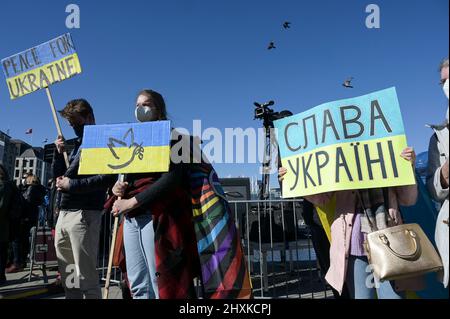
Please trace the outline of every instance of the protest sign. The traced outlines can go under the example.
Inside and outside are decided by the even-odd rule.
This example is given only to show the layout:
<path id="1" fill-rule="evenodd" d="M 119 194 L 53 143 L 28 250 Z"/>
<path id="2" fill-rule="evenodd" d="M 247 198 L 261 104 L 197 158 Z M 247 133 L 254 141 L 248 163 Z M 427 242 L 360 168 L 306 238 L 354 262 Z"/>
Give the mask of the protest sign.
<path id="1" fill-rule="evenodd" d="M 170 163 L 170 150 L 171 128 L 170 121 L 156 121 L 158 122 L 121 124 L 111 125 L 101 125 L 85 126 L 83 140 L 81 147 L 81 154 L 79 170 L 79 175 L 112 174 L 143 173 L 160 172 L 168 172 Z"/>
<path id="2" fill-rule="evenodd" d="M 52 96 L 50 91 L 49 86 L 55 83 L 60 82 L 81 73 L 81 66 L 70 34 L 68 33 L 57 38 L 9 57 L 1 60 L 2 69 L 6 77 L 7 85 L 12 100 L 45 88 L 52 112 L 53 117 L 59 137 L 63 137 L 61 128 Z M 70 167 L 67 152 L 63 151 L 66 167 Z"/>
<path id="3" fill-rule="evenodd" d="M 283 198 L 312 195 L 332 191 L 411 185 L 415 183 L 414 172 L 411 164 L 400 156 L 403 149 L 407 147 L 407 143 L 398 100 L 395 88 L 391 88 L 359 97 L 322 104 L 307 111 L 275 122 L 282 164 L 288 171 L 283 182 Z"/>
<path id="4" fill-rule="evenodd" d="M 68 33 L 57 38 L 9 57 L 1 60 L 1 64 L 5 75 L 11 99 L 15 99 L 42 89 L 46 88 L 55 83 L 63 81 L 81 73 L 81 66 L 71 37 Z"/>

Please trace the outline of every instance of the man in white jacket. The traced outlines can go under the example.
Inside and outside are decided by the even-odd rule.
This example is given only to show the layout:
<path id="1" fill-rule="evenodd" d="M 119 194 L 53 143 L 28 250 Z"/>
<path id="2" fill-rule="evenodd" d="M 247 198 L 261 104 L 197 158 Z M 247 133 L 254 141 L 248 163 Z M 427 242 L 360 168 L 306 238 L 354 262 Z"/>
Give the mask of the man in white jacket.
<path id="1" fill-rule="evenodd" d="M 442 124 L 429 126 L 435 131 L 429 142 L 427 185 L 429 191 L 433 198 L 442 205 L 438 217 L 436 225 L 435 239 L 437 247 L 441 256 L 444 267 L 442 281 L 445 287 L 448 287 L 449 275 L 449 112 L 447 107 L 446 120 Z M 449 61 L 448 58 L 442 62 L 440 67 L 441 81 L 445 95 L 449 98 Z"/>

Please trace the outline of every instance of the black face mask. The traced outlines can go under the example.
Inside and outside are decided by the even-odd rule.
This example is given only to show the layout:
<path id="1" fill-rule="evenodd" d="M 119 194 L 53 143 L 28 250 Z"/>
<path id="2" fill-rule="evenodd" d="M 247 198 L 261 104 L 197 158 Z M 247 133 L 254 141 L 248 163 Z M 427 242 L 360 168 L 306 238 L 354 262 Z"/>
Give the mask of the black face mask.
<path id="1" fill-rule="evenodd" d="M 82 138 L 83 137 L 84 129 L 84 125 L 76 125 L 78 126 L 73 126 L 73 129 L 75 133 L 78 138 Z"/>

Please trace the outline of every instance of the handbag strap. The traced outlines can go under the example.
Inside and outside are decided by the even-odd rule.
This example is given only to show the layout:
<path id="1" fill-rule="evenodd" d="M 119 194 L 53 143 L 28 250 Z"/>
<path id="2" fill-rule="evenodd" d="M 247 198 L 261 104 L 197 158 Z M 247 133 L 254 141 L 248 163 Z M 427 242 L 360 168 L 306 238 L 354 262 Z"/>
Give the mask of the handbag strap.
<path id="1" fill-rule="evenodd" d="M 358 198 L 365 215 L 368 221 L 371 231 L 372 232 L 374 232 L 374 226 L 369 216 L 368 215 L 366 207 L 364 203 L 364 201 L 360 193 L 360 190 L 357 190 L 357 196 Z"/>
<path id="2" fill-rule="evenodd" d="M 375 230 L 375 228 L 369 216 L 368 215 L 366 207 L 364 201 L 360 193 L 360 190 L 357 190 L 357 194 L 358 198 L 363 210 L 366 217 L 368 221 L 371 231 L 374 232 Z M 387 211 L 388 217 L 390 216 L 389 211 L 389 188 L 384 188 L 382 189 L 383 193 L 383 198 L 386 211 Z"/>
<path id="3" fill-rule="evenodd" d="M 388 222 L 393 220 L 389 212 L 389 188 L 383 188 L 383 193 L 385 208 L 386 209 L 387 217 Z M 398 206 L 398 210 L 401 215 L 401 213 L 400 206 L 399 208 Z M 403 216 L 402 219 L 403 221 Z"/>

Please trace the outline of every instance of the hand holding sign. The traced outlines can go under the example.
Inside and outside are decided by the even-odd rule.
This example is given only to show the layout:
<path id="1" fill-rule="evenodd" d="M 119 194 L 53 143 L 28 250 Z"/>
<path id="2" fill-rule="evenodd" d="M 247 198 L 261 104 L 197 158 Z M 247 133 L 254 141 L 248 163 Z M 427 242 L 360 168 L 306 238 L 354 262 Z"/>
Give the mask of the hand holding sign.
<path id="1" fill-rule="evenodd" d="M 112 192 L 115 196 L 119 197 L 123 197 L 125 194 L 126 190 L 128 186 L 128 182 L 125 182 L 117 181 L 112 190 Z"/>
<path id="2" fill-rule="evenodd" d="M 282 167 L 280 167 L 279 170 L 278 174 L 279 178 L 280 183 L 281 182 L 283 181 L 285 176 L 287 173 L 288 172 L 286 168 Z"/>
<path id="3" fill-rule="evenodd" d="M 305 196 L 333 191 L 411 185 L 415 184 L 414 172 L 410 164 L 402 159 L 414 162 L 415 156 L 413 149 L 406 149 L 407 145 L 395 87 L 356 98 L 327 103 L 291 117 L 275 121 L 275 126 L 284 169 L 280 171 L 280 177 L 283 181 L 283 197 Z"/>
<path id="4" fill-rule="evenodd" d="M 441 186 L 445 189 L 449 187 L 449 161 L 447 158 L 447 160 L 441 168 Z"/>
<path id="5" fill-rule="evenodd" d="M 58 177 L 56 181 L 56 187 L 58 191 L 68 191 L 70 187 L 70 179 L 67 177 Z"/>
<path id="6" fill-rule="evenodd" d="M 121 214 L 125 215 L 129 212 L 137 208 L 139 204 L 138 203 L 135 197 L 134 197 L 130 199 L 119 199 L 115 201 L 113 206 L 112 213 L 115 218 Z"/>
<path id="7" fill-rule="evenodd" d="M 63 137 L 62 136 L 58 136 L 57 140 L 54 142 L 58 153 L 61 154 L 65 151 L 65 141 Z"/>
<path id="8" fill-rule="evenodd" d="M 406 160 L 412 163 L 412 167 L 415 167 L 416 155 L 414 149 L 411 147 L 406 147 L 402 152 L 400 156 Z"/>

